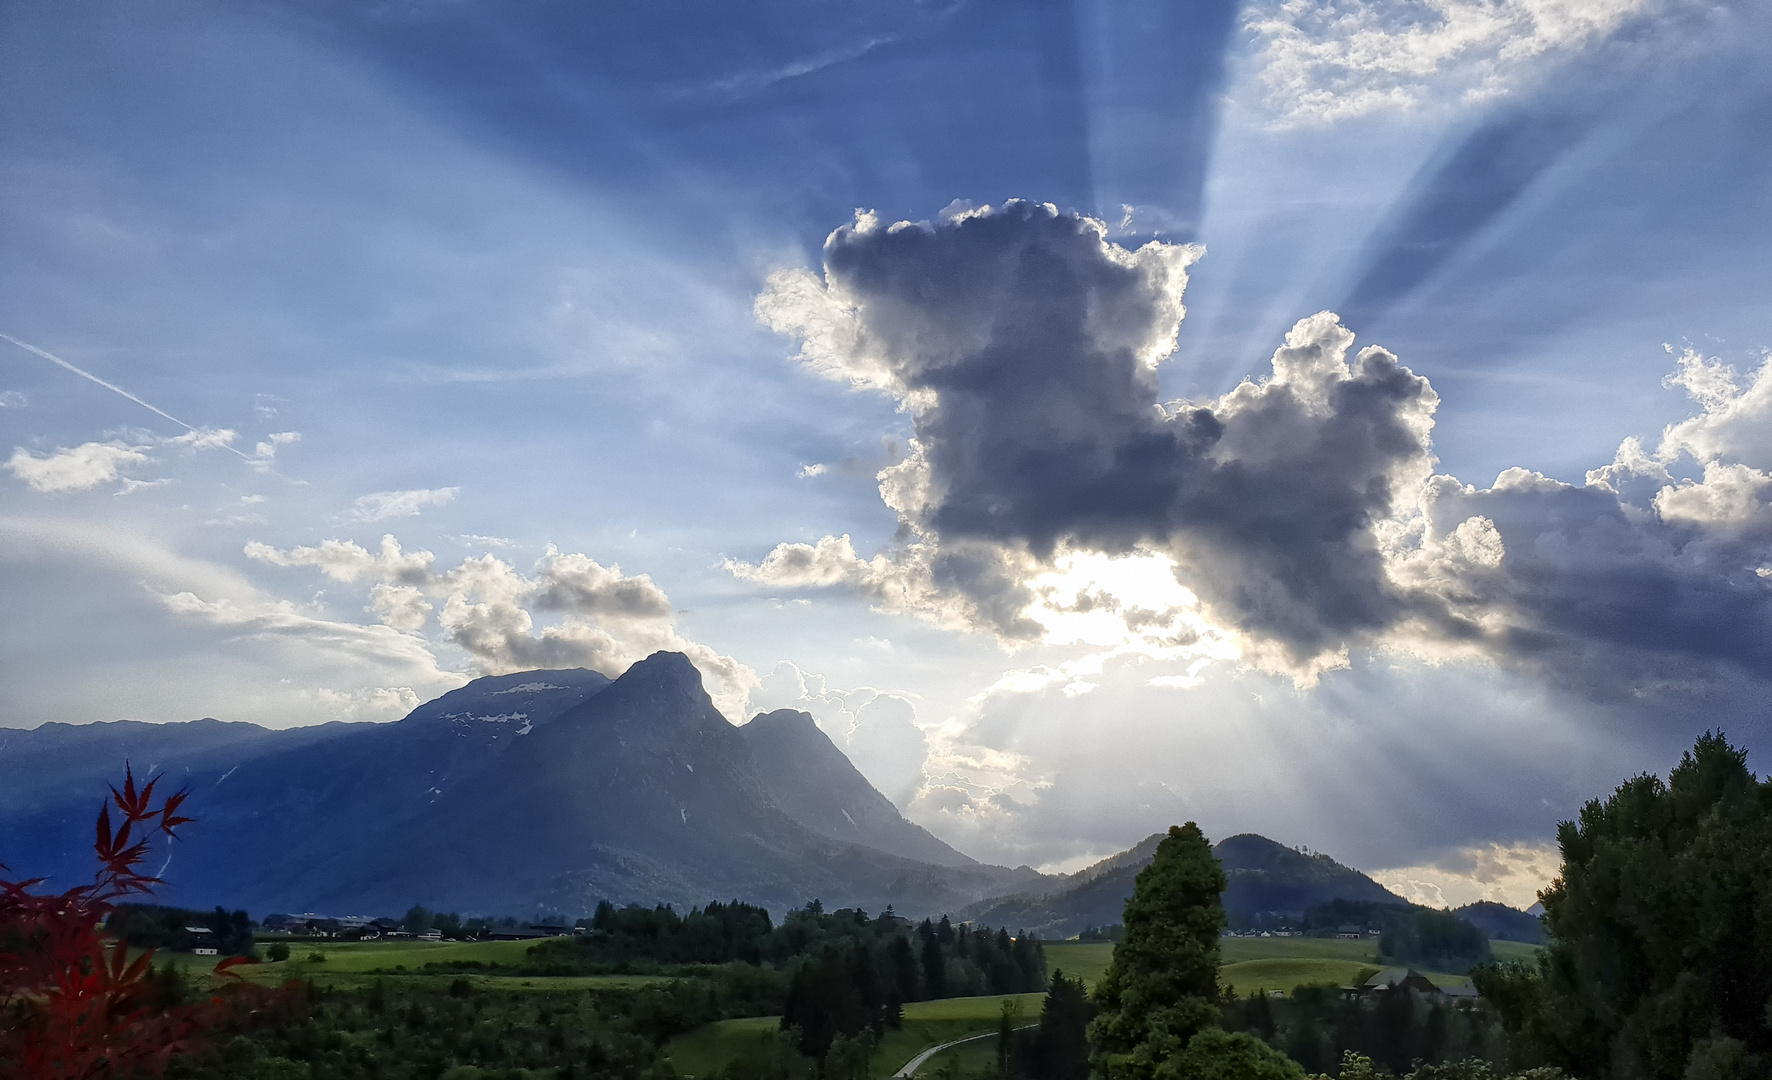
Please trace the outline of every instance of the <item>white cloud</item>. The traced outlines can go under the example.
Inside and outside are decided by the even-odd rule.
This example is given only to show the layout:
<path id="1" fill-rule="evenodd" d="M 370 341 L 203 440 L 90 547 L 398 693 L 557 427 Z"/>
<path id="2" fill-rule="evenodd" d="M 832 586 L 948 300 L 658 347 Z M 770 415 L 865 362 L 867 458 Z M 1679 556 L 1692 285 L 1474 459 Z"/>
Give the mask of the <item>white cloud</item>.
<path id="1" fill-rule="evenodd" d="M 924 765 L 930 744 L 917 720 L 917 710 L 910 697 L 865 686 L 848 689 L 831 688 L 824 677 L 783 660 L 751 690 L 748 708 L 750 715 L 788 707 L 806 712 L 870 782 L 899 807 L 908 806 L 924 783 Z"/>
<path id="2" fill-rule="evenodd" d="M 237 437 L 237 432 L 230 429 L 212 428 L 194 428 L 181 435 L 160 440 L 163 445 L 198 451 L 213 449 L 228 449 Z"/>
<path id="3" fill-rule="evenodd" d="M 727 571 L 744 580 L 788 589 L 859 583 L 867 580 L 871 571 L 870 565 L 859 558 L 848 535 L 826 536 L 815 544 L 785 543 L 778 545 L 760 563 L 753 565 L 729 559 L 722 564 Z"/>
<path id="4" fill-rule="evenodd" d="M 1340 0 L 1277 0 L 1254 8 L 1245 25 L 1266 41 L 1259 62 L 1269 101 L 1284 123 L 1329 122 L 1391 108 L 1409 108 L 1433 97 L 1489 98 L 1508 93 L 1539 59 L 1570 52 L 1619 28 L 1625 20 L 1648 7 L 1649 0 Z"/>
<path id="5" fill-rule="evenodd" d="M 118 480 L 122 469 L 147 463 L 151 460 L 145 452 L 149 447 L 132 445 L 113 440 L 108 442 L 90 442 L 41 456 L 17 447 L 5 467 L 34 491 L 48 493 L 85 490 Z"/>
<path id="6" fill-rule="evenodd" d="M 815 463 L 802 466 L 796 474 L 798 478 L 807 479 L 823 475 L 829 471 L 829 466 L 823 463 Z"/>
<path id="7" fill-rule="evenodd" d="M 359 497 L 354 502 L 350 516 L 353 520 L 371 522 L 418 515 L 425 507 L 445 505 L 453 501 L 460 490 L 459 485 L 443 488 L 379 492 Z"/>
<path id="8" fill-rule="evenodd" d="M 327 688 L 319 688 L 305 692 L 336 720 L 348 722 L 371 721 L 385 722 L 401 719 L 422 703 L 419 695 L 410 687 L 365 687 L 344 691 Z"/>
<path id="9" fill-rule="evenodd" d="M 433 608 L 420 589 L 411 586 L 378 582 L 371 589 L 369 610 L 373 611 L 384 625 L 405 633 L 419 633 L 429 621 Z"/>
<path id="10" fill-rule="evenodd" d="M 305 612 L 286 601 L 257 598 L 241 600 L 225 597 L 208 601 L 190 590 L 166 594 L 155 593 L 167 609 L 175 614 L 252 637 L 284 637 L 298 640 L 304 644 L 336 652 L 344 652 L 383 663 L 395 669 L 409 668 L 434 674 L 438 672 L 434 655 L 423 641 L 383 625 L 366 625 L 332 620 Z"/>
<path id="11" fill-rule="evenodd" d="M 255 468 L 261 471 L 269 470 L 280 448 L 298 442 L 301 437 L 299 432 L 285 431 L 270 434 L 267 439 L 256 444 L 252 461 Z M 261 417 L 266 419 L 275 414 L 275 409 L 270 409 L 267 416 L 266 407 L 260 405 L 259 410 Z"/>
<path id="12" fill-rule="evenodd" d="M 0 408 L 14 409 L 27 407 L 28 401 L 27 396 L 18 391 L 7 390 L 0 393 Z"/>
<path id="13" fill-rule="evenodd" d="M 352 541 L 327 540 L 316 546 L 280 550 L 258 541 L 249 541 L 243 551 L 249 558 L 280 567 L 308 566 L 316 568 L 335 581 L 350 582 L 373 578 L 406 584 L 426 584 L 432 580 L 431 566 L 435 557 L 428 550 L 405 554 L 395 536 L 383 535 L 378 553 L 372 553 Z"/>
<path id="14" fill-rule="evenodd" d="M 1502 903 L 1525 911 L 1537 901 L 1537 893 L 1548 887 L 1560 872 L 1561 858 L 1557 845 L 1546 842 L 1489 843 L 1458 848 L 1429 864 L 1373 871 L 1369 876 L 1409 901 L 1433 907 L 1456 907 L 1484 900 Z"/>
<path id="15" fill-rule="evenodd" d="M 279 549 L 255 540 L 244 547 L 248 558 L 282 567 L 313 567 L 337 582 L 370 582 L 369 607 L 390 630 L 418 636 L 434 613 L 446 640 L 468 653 L 475 670 L 487 675 L 537 668 L 584 666 L 614 677 L 654 651 L 683 651 L 707 679 L 716 705 L 729 716 L 742 716 L 745 698 L 757 678 L 746 665 L 677 634 L 668 596 L 646 575 L 630 576 L 578 553 L 563 553 L 550 544 L 528 577 L 494 554 L 468 558 L 452 569 L 437 571 L 432 552 L 405 552 L 394 536 L 386 535 L 375 553 L 351 541 L 329 540 L 316 546 Z M 538 626 L 533 612 L 563 612 L 560 622 Z"/>

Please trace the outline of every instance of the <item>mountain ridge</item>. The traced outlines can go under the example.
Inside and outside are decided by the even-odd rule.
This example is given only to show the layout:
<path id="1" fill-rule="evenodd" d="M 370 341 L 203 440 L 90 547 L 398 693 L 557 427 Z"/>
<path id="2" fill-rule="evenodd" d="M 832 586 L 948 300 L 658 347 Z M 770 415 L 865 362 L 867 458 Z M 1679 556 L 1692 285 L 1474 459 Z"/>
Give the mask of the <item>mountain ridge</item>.
<path id="1" fill-rule="evenodd" d="M 1231 835 L 1213 846 L 1213 852 L 1225 869 L 1228 883 L 1222 900 L 1233 923 L 1270 913 L 1301 914 L 1306 908 L 1333 898 L 1403 905 L 1405 901 L 1364 875 L 1323 855 L 1304 853 L 1253 833 Z M 1119 923 L 1125 899 L 1130 896 L 1137 873 L 1150 862 L 1165 833 L 1156 833 L 1130 848 L 1065 877 L 1057 889 L 991 899 L 968 907 L 962 916 L 992 925 L 1013 925 L 1045 937 L 1068 937 L 1090 927 Z"/>
<path id="2" fill-rule="evenodd" d="M 85 874 L 93 806 L 128 756 L 166 766 L 167 782 L 192 787 L 197 822 L 169 868 L 166 901 L 265 910 L 402 910 L 414 902 L 487 914 L 589 911 L 596 901 L 692 904 L 736 896 L 780 910 L 812 899 L 937 914 L 1047 880 L 1032 870 L 980 865 L 903 818 L 804 714 L 768 720 L 747 734 L 715 710 L 691 661 L 663 651 L 638 662 L 616 681 L 582 669 L 524 672 L 475 680 L 388 724 L 337 724 L 286 732 L 217 723 L 0 733 L 0 774 L 42 771 L 0 816 L 6 861 L 65 881 Z"/>

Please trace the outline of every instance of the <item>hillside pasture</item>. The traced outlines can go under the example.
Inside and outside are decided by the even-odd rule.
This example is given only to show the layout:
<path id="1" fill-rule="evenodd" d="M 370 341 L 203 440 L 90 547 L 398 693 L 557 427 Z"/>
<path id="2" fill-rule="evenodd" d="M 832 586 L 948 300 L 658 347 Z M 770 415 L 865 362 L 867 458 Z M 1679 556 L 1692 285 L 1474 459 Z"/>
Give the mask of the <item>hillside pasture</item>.
<path id="1" fill-rule="evenodd" d="M 1113 944 L 1106 942 L 1068 942 L 1043 943 L 1048 973 L 1059 969 L 1068 977 L 1080 977 L 1091 990 L 1105 973 L 1112 958 Z"/>

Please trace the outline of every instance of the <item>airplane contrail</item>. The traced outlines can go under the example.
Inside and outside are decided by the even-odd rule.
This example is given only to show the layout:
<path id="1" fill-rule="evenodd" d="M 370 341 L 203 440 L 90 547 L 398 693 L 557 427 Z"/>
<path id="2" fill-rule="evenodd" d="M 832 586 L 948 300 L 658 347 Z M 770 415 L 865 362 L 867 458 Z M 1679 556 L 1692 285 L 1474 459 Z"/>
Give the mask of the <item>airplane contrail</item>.
<path id="1" fill-rule="evenodd" d="M 196 427 L 147 402 L 134 394 L 67 361 L 39 347 L 0 331 L 0 339 L 47 360 L 75 374 L 111 391 L 192 432 L 199 431 Z M 251 458 L 234 447 L 223 444 L 225 448 L 244 458 Z"/>

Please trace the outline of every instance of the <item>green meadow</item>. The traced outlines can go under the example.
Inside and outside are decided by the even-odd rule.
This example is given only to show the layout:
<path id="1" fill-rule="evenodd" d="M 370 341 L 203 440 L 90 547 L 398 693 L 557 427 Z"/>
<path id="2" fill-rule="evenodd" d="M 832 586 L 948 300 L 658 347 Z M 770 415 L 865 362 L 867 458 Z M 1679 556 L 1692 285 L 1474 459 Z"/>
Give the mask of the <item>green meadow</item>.
<path id="1" fill-rule="evenodd" d="M 381 977 L 397 977 L 446 986 L 461 978 L 477 989 L 560 991 L 603 989 L 629 989 L 668 982 L 668 975 L 518 976 L 501 974 L 496 970 L 441 973 L 424 971 L 427 964 L 478 963 L 488 965 L 515 965 L 525 960 L 533 941 L 431 942 L 399 939 L 391 941 L 286 941 L 291 953 L 288 961 L 243 965 L 233 969 L 256 983 L 277 984 L 296 978 L 309 979 L 320 985 L 346 987 L 366 985 Z M 192 977 L 204 979 L 213 968 L 217 959 L 164 951 L 156 955 L 156 962 L 172 961 Z M 260 954 L 278 938 L 259 942 Z"/>

